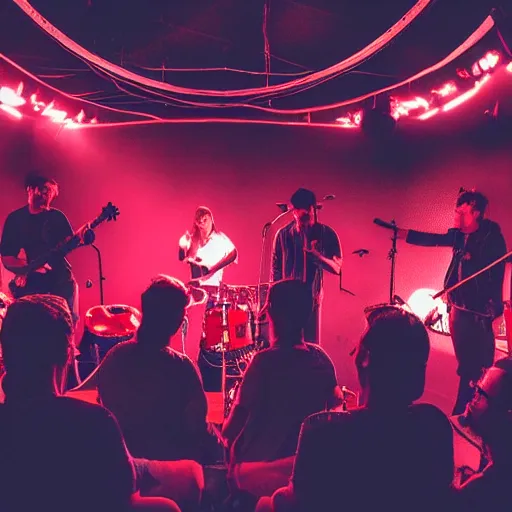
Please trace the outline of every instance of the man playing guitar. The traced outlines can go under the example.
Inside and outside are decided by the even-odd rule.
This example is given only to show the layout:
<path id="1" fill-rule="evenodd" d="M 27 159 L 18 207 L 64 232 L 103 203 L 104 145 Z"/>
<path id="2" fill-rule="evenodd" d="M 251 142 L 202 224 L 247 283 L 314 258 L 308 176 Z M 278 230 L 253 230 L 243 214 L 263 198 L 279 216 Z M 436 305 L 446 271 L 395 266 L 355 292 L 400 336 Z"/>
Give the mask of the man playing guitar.
<path id="1" fill-rule="evenodd" d="M 67 301 L 76 323 L 78 319 L 78 287 L 72 272 L 71 266 L 63 252 L 59 254 L 58 247 L 76 236 L 66 216 L 61 211 L 50 206 L 53 200 L 57 197 L 59 190 L 56 180 L 37 175 L 30 175 L 25 182 L 28 195 L 28 205 L 9 213 L 3 228 L 0 246 L 0 252 L 2 263 L 6 269 L 15 274 L 15 277 L 9 286 L 15 298 L 36 293 L 49 293 L 62 297 Z M 86 231 L 81 229 L 76 240 L 79 246 L 81 234 Z M 43 263 L 38 266 L 38 259 Z M 49 258 L 44 257 L 49 253 Z"/>

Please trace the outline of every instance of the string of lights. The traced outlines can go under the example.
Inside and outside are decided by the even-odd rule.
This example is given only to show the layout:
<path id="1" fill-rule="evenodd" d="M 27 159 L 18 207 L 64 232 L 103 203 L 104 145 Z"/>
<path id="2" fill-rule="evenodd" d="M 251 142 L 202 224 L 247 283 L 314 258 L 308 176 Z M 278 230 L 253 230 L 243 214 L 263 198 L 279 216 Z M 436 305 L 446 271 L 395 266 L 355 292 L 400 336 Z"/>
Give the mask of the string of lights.
<path id="1" fill-rule="evenodd" d="M 34 94 L 30 95 L 28 102 L 23 95 L 24 87 L 22 83 L 15 89 L 5 86 L 0 87 L 0 109 L 14 119 L 21 119 L 24 115 L 20 109 L 26 107 L 46 118 L 67 128 L 104 128 L 148 124 L 229 123 L 244 124 L 242 123 L 339 128 L 360 128 L 363 117 L 363 111 L 359 110 L 338 118 L 335 123 L 315 123 L 300 121 L 236 119 L 232 118 L 215 118 L 161 119 L 157 118 L 140 121 L 131 121 L 98 123 L 96 119 L 87 119 L 83 109 L 76 116 L 70 117 L 65 110 L 57 109 L 55 100 L 48 103 L 43 102 Z M 411 99 L 405 100 L 392 96 L 391 117 L 397 121 L 403 117 L 424 121 L 441 112 L 447 112 L 452 110 L 476 95 L 484 84 L 489 82 L 501 59 L 500 53 L 491 50 L 471 66 L 471 73 L 474 78 L 478 78 L 471 87 L 461 93 L 454 81 L 450 81 L 438 88 L 432 90 L 428 99 L 417 96 Z M 503 67 L 512 74 L 512 61 Z M 472 77 L 465 69 L 463 74 L 466 79 Z M 130 113 L 130 111 L 123 111 L 117 108 L 119 112 Z"/>

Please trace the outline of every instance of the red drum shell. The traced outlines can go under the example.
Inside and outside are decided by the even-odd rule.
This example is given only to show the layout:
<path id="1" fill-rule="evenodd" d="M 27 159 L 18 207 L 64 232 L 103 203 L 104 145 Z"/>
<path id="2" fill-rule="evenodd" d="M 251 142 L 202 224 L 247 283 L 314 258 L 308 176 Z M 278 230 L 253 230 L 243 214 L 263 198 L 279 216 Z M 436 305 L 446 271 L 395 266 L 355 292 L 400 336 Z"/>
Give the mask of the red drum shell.
<path id="1" fill-rule="evenodd" d="M 252 344 L 250 320 L 249 312 L 241 309 L 229 309 L 226 311 L 227 319 L 228 343 L 225 350 L 237 350 L 248 346 Z M 207 350 L 215 349 L 223 342 L 223 333 L 222 318 L 223 314 L 222 307 L 216 307 L 209 310 L 205 313 L 205 321 L 204 330 L 205 334 L 202 346 Z"/>

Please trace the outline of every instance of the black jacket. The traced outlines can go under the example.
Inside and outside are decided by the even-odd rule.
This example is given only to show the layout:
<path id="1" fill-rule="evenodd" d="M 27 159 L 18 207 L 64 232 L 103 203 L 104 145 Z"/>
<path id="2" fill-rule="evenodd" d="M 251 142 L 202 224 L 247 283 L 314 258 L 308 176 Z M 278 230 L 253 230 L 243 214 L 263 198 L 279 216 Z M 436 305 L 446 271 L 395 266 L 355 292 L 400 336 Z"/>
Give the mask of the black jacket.
<path id="1" fill-rule="evenodd" d="M 433 234 L 410 230 L 406 240 L 410 244 L 425 246 L 440 246 L 453 248 L 453 255 L 444 280 L 444 287 L 450 287 L 488 265 L 507 253 L 505 241 L 499 225 L 495 222 L 485 219 L 476 231 L 466 236 L 459 229 L 451 229 L 445 234 Z M 505 262 L 501 262 L 482 274 L 462 285 L 448 295 L 449 303 L 494 318 L 503 314 L 503 285 L 505 266 Z"/>

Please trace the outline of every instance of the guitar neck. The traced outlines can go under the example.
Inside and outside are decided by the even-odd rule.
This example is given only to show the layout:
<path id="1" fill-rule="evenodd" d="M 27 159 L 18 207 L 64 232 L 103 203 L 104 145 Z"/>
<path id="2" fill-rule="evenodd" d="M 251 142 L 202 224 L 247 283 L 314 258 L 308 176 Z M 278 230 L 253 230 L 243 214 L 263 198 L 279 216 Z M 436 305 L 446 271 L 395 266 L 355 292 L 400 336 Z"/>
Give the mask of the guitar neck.
<path id="1" fill-rule="evenodd" d="M 43 266 L 47 263 L 54 257 L 58 255 L 62 256 L 63 258 L 70 252 L 79 246 L 79 239 L 78 235 L 73 235 L 67 239 L 56 247 L 45 253 L 36 258 L 27 265 L 27 273 L 31 272 L 38 269 Z"/>
<path id="2" fill-rule="evenodd" d="M 65 256 L 77 248 L 81 246 L 81 239 L 78 234 L 74 234 L 66 239 L 51 250 L 36 258 L 27 265 L 27 274 L 41 267 L 50 261 L 54 257 L 58 255 L 64 258 Z M 101 215 L 89 223 L 89 229 L 93 230 L 103 222 L 107 220 Z"/>

